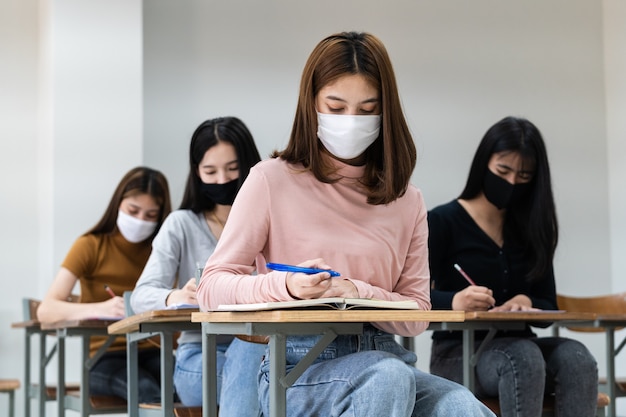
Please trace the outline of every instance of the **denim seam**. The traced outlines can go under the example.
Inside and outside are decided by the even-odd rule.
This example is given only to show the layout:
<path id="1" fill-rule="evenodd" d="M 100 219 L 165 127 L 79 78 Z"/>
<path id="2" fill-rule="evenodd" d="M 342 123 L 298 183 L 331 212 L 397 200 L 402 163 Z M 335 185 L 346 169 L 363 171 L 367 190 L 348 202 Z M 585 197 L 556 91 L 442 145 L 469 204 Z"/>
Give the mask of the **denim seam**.
<path id="1" fill-rule="evenodd" d="M 508 359 L 508 363 L 510 364 L 512 371 L 514 375 L 513 382 L 514 380 L 515 404 L 515 410 L 516 416 L 519 416 L 522 411 L 521 408 L 521 403 L 519 395 L 520 393 L 519 387 L 517 383 L 519 375 L 517 364 L 513 359 L 513 357 L 503 350 L 494 349 L 493 352 L 499 353 L 503 355 Z"/>

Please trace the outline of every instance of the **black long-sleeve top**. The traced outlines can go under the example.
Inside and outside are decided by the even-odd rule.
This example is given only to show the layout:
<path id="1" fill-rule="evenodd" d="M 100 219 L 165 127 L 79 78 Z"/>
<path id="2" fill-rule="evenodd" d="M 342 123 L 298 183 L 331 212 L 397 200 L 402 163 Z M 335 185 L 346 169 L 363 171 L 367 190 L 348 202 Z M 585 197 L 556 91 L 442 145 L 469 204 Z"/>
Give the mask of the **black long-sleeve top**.
<path id="1" fill-rule="evenodd" d="M 527 295 L 532 300 L 532 306 L 540 309 L 553 310 L 557 308 L 555 282 L 553 269 L 539 279 L 528 282 L 525 276 L 530 268 L 522 247 L 505 238 L 503 246 L 498 246 L 475 222 L 459 202 L 455 200 L 431 209 L 428 214 L 429 234 L 429 255 L 431 278 L 431 294 L 432 308 L 448 310 L 452 309 L 452 300 L 455 293 L 470 285 L 454 267 L 455 262 L 471 277 L 476 284 L 490 288 L 496 301 L 496 305 L 500 305 L 514 296 L 521 294 Z M 499 332 L 497 336 L 531 337 L 535 335 L 528 325 L 524 331 Z M 461 338 L 460 332 L 436 331 L 433 335 L 433 339 Z M 484 338 L 485 332 L 476 332 L 476 339 Z M 535 324 L 544 327 L 550 324 Z"/>

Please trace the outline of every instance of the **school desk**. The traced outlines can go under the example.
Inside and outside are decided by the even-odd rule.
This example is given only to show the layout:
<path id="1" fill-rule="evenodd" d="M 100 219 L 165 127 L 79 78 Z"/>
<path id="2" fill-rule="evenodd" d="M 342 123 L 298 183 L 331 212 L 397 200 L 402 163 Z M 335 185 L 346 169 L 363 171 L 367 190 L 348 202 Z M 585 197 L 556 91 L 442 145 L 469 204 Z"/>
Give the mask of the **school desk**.
<path id="1" fill-rule="evenodd" d="M 109 414 L 113 412 L 122 412 L 126 410 L 126 402 L 122 399 L 115 401 L 118 397 L 107 397 L 92 406 L 89 390 L 89 372 L 91 368 L 104 353 L 117 336 L 109 336 L 104 343 L 93 356 L 89 357 L 89 342 L 91 336 L 108 336 L 107 330 L 108 326 L 118 320 L 95 319 L 61 321 L 49 324 L 41 323 L 41 330 L 56 331 L 57 341 L 58 369 L 57 374 L 57 404 L 58 410 L 57 417 L 64 417 L 66 409 L 78 411 L 81 417 L 86 417 L 93 414 Z M 65 368 L 66 356 L 65 345 L 67 337 L 80 337 L 82 347 L 81 362 L 80 389 L 77 395 L 67 395 L 65 387 Z"/>
<path id="2" fill-rule="evenodd" d="M 191 322 L 192 311 L 197 313 L 197 309 L 157 310 L 133 315 L 110 325 L 108 329 L 109 334 L 125 335 L 127 339 L 128 387 L 128 417 L 169 416 L 174 415 L 174 400 L 173 374 L 174 370 L 173 343 L 178 332 L 185 330 L 200 330 L 200 324 Z M 160 341 L 161 371 L 161 406 L 149 408 L 145 407 L 139 408 L 138 399 L 138 350 L 137 345 L 139 341 L 155 336 L 159 335 Z"/>
<path id="3" fill-rule="evenodd" d="M 278 417 L 284 417 L 286 413 L 286 391 L 323 350 L 327 346 L 340 334 L 360 334 L 363 330 L 363 323 L 374 322 L 408 321 L 443 322 L 462 322 L 465 318 L 464 312 L 454 311 L 390 310 L 377 309 L 367 310 L 317 310 L 313 309 L 299 310 L 290 309 L 248 312 L 198 312 L 192 314 L 192 321 L 202 323 L 203 363 L 203 417 L 217 417 L 216 396 L 216 371 L 215 367 L 216 347 L 216 338 L 217 334 L 244 335 L 269 335 L 269 346 L 271 358 L 270 369 L 270 415 Z M 290 372 L 286 375 L 286 337 L 292 335 L 322 335 L 320 340 Z"/>

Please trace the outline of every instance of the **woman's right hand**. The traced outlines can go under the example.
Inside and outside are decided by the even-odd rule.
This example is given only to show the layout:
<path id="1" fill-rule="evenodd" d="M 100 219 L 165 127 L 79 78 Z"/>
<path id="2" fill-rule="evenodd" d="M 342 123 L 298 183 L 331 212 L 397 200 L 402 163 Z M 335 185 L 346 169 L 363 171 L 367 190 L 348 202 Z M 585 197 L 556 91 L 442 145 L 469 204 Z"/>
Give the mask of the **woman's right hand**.
<path id="1" fill-rule="evenodd" d="M 487 311 L 495 305 L 495 300 L 493 296 L 492 290 L 483 286 L 471 285 L 455 294 L 452 301 L 452 310 L 477 311 Z"/>
<path id="2" fill-rule="evenodd" d="M 115 296 L 105 301 L 97 303 L 99 308 L 98 309 L 97 317 L 125 317 L 125 306 L 124 299 L 119 296 Z"/>
<path id="3" fill-rule="evenodd" d="M 291 296 L 297 299 L 313 299 L 322 297 L 327 290 L 332 286 L 332 278 L 328 272 L 321 272 L 316 274 L 294 273 L 288 273 L 286 281 L 287 290 Z M 298 264 L 299 267 L 326 269 L 333 269 L 321 258 L 309 260 Z"/>
<path id="4" fill-rule="evenodd" d="M 198 303 L 196 295 L 196 291 L 197 287 L 195 278 L 190 278 L 186 284 L 180 289 L 173 290 L 168 296 L 166 300 L 166 304 L 167 306 L 175 304 L 192 304 L 197 305 Z"/>

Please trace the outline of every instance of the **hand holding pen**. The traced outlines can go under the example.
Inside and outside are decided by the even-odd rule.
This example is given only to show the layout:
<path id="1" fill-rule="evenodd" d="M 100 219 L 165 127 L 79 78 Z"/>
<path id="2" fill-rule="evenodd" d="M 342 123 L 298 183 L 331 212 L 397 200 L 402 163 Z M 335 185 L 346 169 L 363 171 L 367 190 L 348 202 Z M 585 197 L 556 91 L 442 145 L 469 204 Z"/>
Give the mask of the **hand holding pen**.
<path id="1" fill-rule="evenodd" d="M 350 280 L 338 279 L 332 278 L 340 276 L 340 273 L 331 269 L 322 258 L 318 258 L 300 263 L 299 265 L 291 265 L 271 263 L 267 264 L 268 269 L 279 271 L 292 272 L 287 275 L 285 284 L 289 293 L 293 298 L 300 299 L 311 299 L 323 297 L 352 297 L 358 294 L 354 285 Z"/>
<path id="2" fill-rule="evenodd" d="M 106 284 L 104 284 L 105 291 L 109 294 L 111 298 L 107 300 L 100 303 L 102 311 L 98 312 L 97 315 L 103 317 L 124 317 L 125 313 L 125 308 L 124 301 L 122 297 L 116 295 L 114 291 Z"/>
<path id="3" fill-rule="evenodd" d="M 115 298 L 116 296 L 116 295 L 112 289 L 106 284 L 104 286 L 105 291 L 112 297 L 110 298 Z"/>
<path id="4" fill-rule="evenodd" d="M 311 268 L 307 267 L 297 266 L 284 264 L 274 263 L 267 263 L 266 265 L 268 269 L 279 271 L 299 273 L 309 274 L 314 274 L 324 272 L 328 272 L 331 277 L 336 277 L 341 275 L 337 272 L 330 269 Z"/>
<path id="5" fill-rule="evenodd" d="M 485 311 L 490 309 L 495 305 L 495 301 L 492 290 L 483 286 L 478 286 L 475 282 L 459 265 L 455 263 L 454 267 L 459 273 L 470 285 L 464 289 L 455 294 L 452 301 L 452 310 L 478 311 Z"/>

